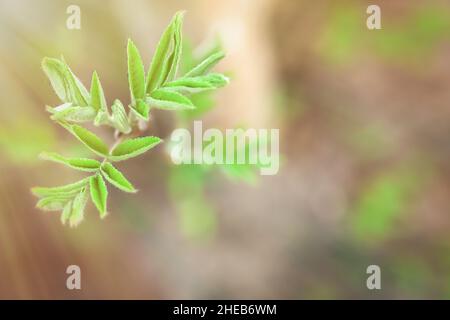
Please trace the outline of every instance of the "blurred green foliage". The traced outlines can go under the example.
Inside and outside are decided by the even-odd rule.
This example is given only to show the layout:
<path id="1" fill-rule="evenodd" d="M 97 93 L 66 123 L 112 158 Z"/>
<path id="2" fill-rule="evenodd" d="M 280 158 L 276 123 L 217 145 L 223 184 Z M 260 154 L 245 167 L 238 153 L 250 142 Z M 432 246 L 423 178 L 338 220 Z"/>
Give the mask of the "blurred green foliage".
<path id="1" fill-rule="evenodd" d="M 18 122 L 0 125 L 0 148 L 10 161 L 16 164 L 25 165 L 29 165 L 36 164 L 37 156 L 43 147 L 47 149 L 53 148 L 55 146 L 56 142 L 55 134 L 51 128 L 29 119 L 22 118 Z"/>
<path id="2" fill-rule="evenodd" d="M 186 73 L 208 57 L 219 52 L 223 51 L 222 44 L 218 38 L 199 54 L 195 54 L 193 46 L 190 40 L 185 37 L 183 41 L 183 51 L 180 63 L 180 70 L 182 74 Z M 215 104 L 214 95 L 214 91 L 206 91 L 202 92 L 196 93 L 190 95 L 190 99 L 196 107 L 196 109 L 188 110 L 183 110 L 177 113 L 177 118 L 180 123 L 184 124 L 195 119 L 198 119 L 212 109 Z"/>
<path id="3" fill-rule="evenodd" d="M 430 290 L 433 286 L 432 282 L 433 276 L 431 268 L 430 270 L 430 265 L 419 257 L 403 255 L 393 259 L 387 269 L 388 272 L 392 278 L 393 288 L 398 291 L 407 293 L 410 298 L 422 298 L 430 294 Z"/>
<path id="4" fill-rule="evenodd" d="M 226 164 L 210 166 L 208 165 L 187 165 L 185 164 L 177 166 L 170 166 L 168 190 L 179 216 L 180 227 L 184 234 L 191 239 L 203 240 L 210 239 L 215 233 L 217 229 L 217 212 L 213 205 L 208 199 L 206 195 L 206 190 L 211 182 L 212 175 L 219 171 L 224 173 L 224 175 L 233 181 L 240 182 L 246 182 L 253 185 L 257 183 L 258 174 L 257 173 L 258 165 L 246 164 Z M 206 92 L 195 93 L 190 96 L 191 101 L 196 105 L 196 109 L 190 110 L 183 110 L 176 113 L 177 127 L 189 127 L 193 120 L 198 120 L 208 112 L 215 106 L 214 91 L 204 91 Z M 190 41 L 185 38 L 183 45 L 183 53 L 181 59 L 181 72 L 183 73 L 191 69 L 212 54 L 222 51 L 222 46 L 219 38 L 199 53 L 194 50 Z M 249 144 L 245 145 L 248 160 L 248 154 Z"/>
<path id="5" fill-rule="evenodd" d="M 353 214 L 351 216 L 351 226 L 354 236 L 358 239 L 370 243 L 375 243 L 382 240 L 391 235 L 395 231 L 395 227 L 399 221 L 407 211 L 415 194 L 419 191 L 424 181 L 424 174 L 416 167 L 400 169 L 389 171 L 383 171 L 368 182 L 356 202 Z"/>
<path id="6" fill-rule="evenodd" d="M 424 7 L 413 13 L 401 26 L 390 26 L 388 32 L 380 32 L 375 33 L 375 41 L 373 44 L 376 53 L 386 58 L 395 60 L 399 62 L 410 59 L 417 62 L 424 56 L 431 54 L 439 43 L 450 35 L 450 13 L 437 7 L 429 5 Z"/>
<path id="7" fill-rule="evenodd" d="M 438 44 L 450 36 L 450 12 L 443 10 L 438 4 L 428 3 L 419 7 L 405 17 L 399 17 L 398 21 L 391 17 L 382 15 L 382 30 L 368 30 L 365 25 L 366 17 L 364 8 L 357 4 L 340 5 L 332 10 L 328 21 L 319 40 L 319 52 L 329 62 L 335 64 L 346 64 L 362 53 L 371 52 L 375 55 L 396 63 L 418 63 L 423 58 L 433 52 Z"/>
<path id="8" fill-rule="evenodd" d="M 380 159 L 387 156 L 392 151 L 394 147 L 392 140 L 383 128 L 375 124 L 360 126 L 355 128 L 349 124 L 345 129 L 345 134 L 344 139 L 349 144 L 353 151 L 357 153 L 362 159 L 367 160 Z"/>
<path id="9" fill-rule="evenodd" d="M 169 175 L 169 192 L 179 216 L 180 226 L 185 235 L 192 239 L 204 240 L 212 236 L 216 230 L 216 222 L 217 218 L 214 208 L 209 202 L 205 194 L 207 174 L 208 167 L 197 165 L 183 165 L 181 166 L 172 166 Z"/>
<path id="10" fill-rule="evenodd" d="M 209 238 L 215 233 L 217 225 L 217 216 L 216 211 L 212 203 L 211 204 L 206 195 L 206 190 L 213 180 L 212 178 L 218 171 L 222 172 L 231 180 L 237 182 L 245 182 L 252 185 L 256 185 L 258 180 L 258 174 L 257 170 L 259 165 L 247 164 L 235 164 L 205 165 L 195 164 L 171 165 L 169 175 L 169 193 L 180 217 L 180 227 L 187 236 L 192 239 L 204 239 Z M 248 142 L 245 146 L 248 160 L 249 148 Z"/>
<path id="11" fill-rule="evenodd" d="M 358 46 L 364 34 L 361 27 L 361 10 L 355 6 L 345 5 L 347 6 L 339 6 L 334 9 L 329 17 L 328 22 L 324 27 L 323 33 L 319 40 L 319 44 L 320 52 L 325 59 L 332 63 L 344 63 L 350 61 L 357 52 Z"/>

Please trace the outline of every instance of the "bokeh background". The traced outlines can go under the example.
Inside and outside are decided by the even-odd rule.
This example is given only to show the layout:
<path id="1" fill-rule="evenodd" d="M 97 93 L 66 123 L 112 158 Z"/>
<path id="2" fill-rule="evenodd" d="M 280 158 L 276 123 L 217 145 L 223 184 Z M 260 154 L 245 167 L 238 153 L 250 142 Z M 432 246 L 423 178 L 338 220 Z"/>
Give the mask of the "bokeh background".
<path id="1" fill-rule="evenodd" d="M 446 0 L 347 1 L 265 0 L 194 1 L 118 0 L 102 1 L 0 0 L 0 282 L 0 298 L 36 299 L 277 298 L 291 299 L 356 298 L 450 298 L 450 2 Z M 195 119 L 202 119 L 208 127 L 229 128 L 240 126 L 280 129 L 281 168 L 277 176 L 259 176 L 249 167 L 230 168 L 176 167 L 168 159 L 165 147 L 160 147 L 119 167 L 141 191 L 133 196 L 110 188 L 109 217 L 101 222 L 93 205 L 88 206 L 85 221 L 75 230 L 60 224 L 58 213 L 37 211 L 30 188 L 37 185 L 51 186 L 72 182 L 84 176 L 67 168 L 37 160 L 39 151 L 56 151 L 68 155 L 89 155 L 65 130 L 52 123 L 43 107 L 59 103 L 39 65 L 43 56 L 63 57 L 87 86 L 93 69 L 99 72 L 109 104 L 116 98 L 129 102 L 126 69 L 126 40 L 132 38 L 148 64 L 158 39 L 174 12 L 185 8 L 185 66 L 220 46 L 228 53 L 217 69 L 232 76 L 232 84 L 213 95 L 197 97 L 203 111 L 196 114 L 154 112 L 150 125 L 152 133 L 166 138 L 175 127 L 188 126 Z M 67 265 L 78 264 L 82 271 L 82 291 L 70 291 L 65 288 Z M 373 263 L 382 269 L 382 290 L 369 291 L 366 287 L 366 268 Z M 382 11 L 382 30 L 369 31 L 366 26 L 368 4 L 379 4 Z M 66 29 L 66 8 L 73 3 L 81 7 L 81 30 Z M 112 132 L 101 128 L 98 133 L 112 142 Z"/>

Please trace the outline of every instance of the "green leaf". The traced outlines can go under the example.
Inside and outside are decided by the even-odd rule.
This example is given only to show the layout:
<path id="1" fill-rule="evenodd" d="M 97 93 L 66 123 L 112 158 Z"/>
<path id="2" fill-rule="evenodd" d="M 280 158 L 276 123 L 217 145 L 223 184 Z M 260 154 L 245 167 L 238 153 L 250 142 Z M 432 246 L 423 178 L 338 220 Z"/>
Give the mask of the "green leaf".
<path id="1" fill-rule="evenodd" d="M 170 81 L 174 79 L 176 75 L 180 61 L 181 56 L 182 52 L 182 26 L 183 22 L 184 12 L 179 12 L 175 17 L 174 23 L 173 42 L 173 50 L 166 62 L 165 71 L 167 74 L 163 76 L 162 84 L 167 81 Z"/>
<path id="2" fill-rule="evenodd" d="M 145 95 L 145 81 L 144 68 L 142 60 L 138 50 L 134 44 L 129 38 L 127 47 L 128 63 L 128 75 L 130 91 L 133 103 L 137 99 L 142 99 Z"/>
<path id="3" fill-rule="evenodd" d="M 204 75 L 222 59 L 225 57 L 225 54 L 221 51 L 210 55 L 209 57 L 204 60 L 199 64 L 188 72 L 186 73 L 185 77 L 192 77 Z"/>
<path id="4" fill-rule="evenodd" d="M 91 99 L 90 100 L 90 96 L 89 92 L 79 79 L 74 75 L 70 69 L 69 70 L 70 72 L 74 78 L 77 90 L 79 90 L 79 91 L 83 98 L 83 104 L 79 105 L 82 106 L 88 106 Z"/>
<path id="5" fill-rule="evenodd" d="M 77 170 L 85 171 L 90 172 L 95 172 L 100 168 L 101 164 L 99 161 L 93 159 L 81 158 L 66 158 L 56 153 L 46 152 L 42 152 L 39 156 L 40 159 L 53 161 L 59 163 L 63 164 Z"/>
<path id="6" fill-rule="evenodd" d="M 172 70 L 168 67 L 167 63 L 171 54 L 171 46 L 174 38 L 174 34 L 178 24 L 184 13 L 181 12 L 176 13 L 171 22 L 162 35 L 156 49 L 148 72 L 146 86 L 146 93 L 149 94 L 155 89 L 161 85 L 165 78 L 165 72 Z"/>
<path id="7" fill-rule="evenodd" d="M 97 126 L 103 125 L 106 124 L 110 124 L 110 117 L 107 110 L 99 110 L 94 120 L 94 125 Z"/>
<path id="8" fill-rule="evenodd" d="M 127 140 L 123 142 L 118 145 L 111 151 L 111 156 L 108 158 L 113 161 L 120 161 L 135 157 L 144 153 L 157 145 L 162 141 L 160 138 L 152 136 L 145 137 L 141 137 Z"/>
<path id="9" fill-rule="evenodd" d="M 153 107 L 160 109 L 171 110 L 178 110 L 195 109 L 195 107 L 190 100 L 186 97 L 174 91 L 166 89 L 158 89 L 153 91 L 151 95 L 147 98 L 147 102 Z"/>
<path id="10" fill-rule="evenodd" d="M 139 99 L 135 101 L 135 104 L 131 105 L 131 109 L 136 116 L 141 119 L 147 121 L 149 120 L 149 115 L 150 107 L 144 100 L 140 99 Z"/>
<path id="11" fill-rule="evenodd" d="M 83 188 L 73 201 L 70 215 L 69 219 L 69 223 L 71 227 L 75 227 L 79 225 L 84 218 L 84 213 L 85 207 L 87 203 L 88 197 L 87 188 Z"/>
<path id="12" fill-rule="evenodd" d="M 101 171 L 105 179 L 113 185 L 123 191 L 132 193 L 137 192 L 137 191 L 129 181 L 125 178 L 123 174 L 110 163 L 109 162 L 105 162 L 101 167 Z"/>
<path id="13" fill-rule="evenodd" d="M 73 125 L 69 127 L 71 132 L 73 133 L 76 138 L 92 151 L 97 154 L 104 157 L 108 155 L 108 146 L 96 135 L 87 129 L 77 125 Z"/>
<path id="14" fill-rule="evenodd" d="M 63 58 L 61 59 L 65 66 L 65 77 L 67 80 L 71 94 L 71 102 L 78 106 L 83 107 L 88 106 L 90 99 L 89 93 L 81 82 L 75 75 L 71 70 L 69 66 L 65 62 Z"/>
<path id="15" fill-rule="evenodd" d="M 32 188 L 32 193 L 36 196 L 41 197 L 64 196 L 73 196 L 78 193 L 81 189 L 87 185 L 89 177 L 73 183 L 62 186 L 52 187 L 38 187 Z"/>
<path id="16" fill-rule="evenodd" d="M 53 88 L 60 99 L 64 102 L 72 102 L 76 106 L 83 107 L 87 106 L 90 99 L 89 93 L 81 82 L 73 73 L 63 59 L 60 60 L 52 58 L 44 58 L 42 62 L 42 67 L 48 78 L 49 78 Z"/>
<path id="17" fill-rule="evenodd" d="M 96 110 L 97 111 L 103 110 L 107 110 L 107 104 L 103 90 L 97 72 L 94 71 L 92 77 L 90 92 L 90 106 Z"/>
<path id="18" fill-rule="evenodd" d="M 229 82 L 228 78 L 220 74 L 213 74 L 215 73 L 204 76 L 190 77 L 184 77 L 171 82 L 166 83 L 163 88 L 173 90 L 179 92 L 196 93 L 221 87 L 225 85 Z"/>
<path id="19" fill-rule="evenodd" d="M 174 81 L 166 83 L 164 86 L 165 89 L 175 90 L 175 91 L 179 92 L 196 93 L 216 88 L 210 84 L 199 77 L 185 78 L 184 77 Z"/>
<path id="20" fill-rule="evenodd" d="M 60 196 L 53 196 L 44 198 L 38 201 L 36 207 L 42 210 L 47 211 L 59 211 L 63 209 L 65 205 L 70 199 L 70 197 L 66 197 L 62 195 Z"/>
<path id="21" fill-rule="evenodd" d="M 44 58 L 41 65 L 45 73 L 49 79 L 54 90 L 58 97 L 64 102 L 71 102 L 71 96 L 68 82 L 65 75 L 66 69 L 65 64 L 60 61 L 60 60 L 52 58 Z"/>
<path id="22" fill-rule="evenodd" d="M 54 108 L 47 106 L 46 109 L 48 112 L 52 113 L 51 119 L 56 121 L 81 122 L 85 122 L 94 120 L 96 116 L 96 112 L 93 108 L 89 107 L 85 107 L 73 106 L 72 103 L 65 103 L 65 104 L 58 106 Z"/>
<path id="23" fill-rule="evenodd" d="M 107 199 L 108 193 L 106 185 L 104 180 L 102 176 L 97 174 L 97 175 L 90 177 L 90 192 L 92 201 L 95 205 L 99 212 L 101 219 L 105 217 L 107 213 Z"/>
<path id="24" fill-rule="evenodd" d="M 61 222 L 64 226 L 66 222 L 70 217 L 70 215 L 72 211 L 72 201 L 70 201 L 64 206 L 63 211 L 61 215 Z"/>
<path id="25" fill-rule="evenodd" d="M 113 126 L 119 131 L 123 133 L 127 134 L 131 132 L 131 128 L 128 119 L 125 109 L 120 101 L 116 99 L 111 107 L 112 111 L 111 121 Z"/>
<path id="26" fill-rule="evenodd" d="M 211 85 L 215 87 L 215 88 L 219 88 L 224 86 L 228 84 L 230 79 L 222 74 L 216 73 L 211 73 L 202 77 L 201 78 L 201 79 L 207 82 Z"/>

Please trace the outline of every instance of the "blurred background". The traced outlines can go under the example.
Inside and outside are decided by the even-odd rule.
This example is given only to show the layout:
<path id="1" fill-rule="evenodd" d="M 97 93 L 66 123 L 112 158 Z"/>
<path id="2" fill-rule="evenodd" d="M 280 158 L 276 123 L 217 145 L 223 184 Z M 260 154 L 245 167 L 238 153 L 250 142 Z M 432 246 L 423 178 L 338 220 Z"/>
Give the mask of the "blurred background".
<path id="1" fill-rule="evenodd" d="M 144 299 L 273 298 L 286 299 L 363 298 L 450 298 L 450 2 L 446 0 L 415 1 L 249 0 L 210 1 L 114 0 L 106 1 L 0 0 L 0 239 L 0 299 Z M 184 69 L 220 46 L 228 53 L 217 69 L 232 76 L 232 83 L 215 94 L 194 97 L 201 108 L 196 113 L 152 112 L 151 133 L 166 138 L 172 130 L 201 118 L 206 126 L 224 129 L 236 127 L 279 128 L 282 163 L 278 176 L 259 176 L 251 166 L 210 168 L 198 166 L 174 166 L 161 146 L 119 167 L 140 191 L 132 196 L 109 187 L 109 216 L 101 222 L 92 204 L 87 208 L 85 221 L 76 229 L 61 225 L 58 213 L 37 211 L 30 188 L 37 185 L 51 186 L 74 182 L 84 176 L 65 167 L 37 160 L 40 151 L 56 151 L 66 155 L 90 155 L 71 135 L 51 121 L 43 106 L 59 104 L 39 64 L 44 56 L 63 57 L 87 87 L 93 70 L 99 73 L 109 105 L 116 98 L 129 102 L 126 67 L 126 38 L 134 39 L 147 66 L 160 35 L 176 10 L 187 10 L 184 27 Z M 74 263 L 82 267 L 82 291 L 66 290 L 66 267 Z M 382 15 L 382 31 L 366 29 L 367 5 L 379 4 Z M 381 266 L 382 290 L 366 289 L 366 267 L 373 264 Z M 67 7 L 73 3 L 81 7 L 81 30 L 66 29 Z M 97 133 L 112 143 L 113 136 L 109 129 L 98 129 Z"/>

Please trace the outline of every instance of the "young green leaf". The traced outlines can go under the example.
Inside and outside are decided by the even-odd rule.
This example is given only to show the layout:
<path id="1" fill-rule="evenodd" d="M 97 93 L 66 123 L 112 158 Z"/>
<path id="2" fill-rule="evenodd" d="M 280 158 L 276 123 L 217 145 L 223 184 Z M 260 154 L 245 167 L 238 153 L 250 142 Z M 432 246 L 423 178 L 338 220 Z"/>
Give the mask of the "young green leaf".
<path id="1" fill-rule="evenodd" d="M 101 110 L 107 110 L 107 105 L 102 86 L 101 85 L 97 72 L 94 71 L 92 77 L 90 92 L 90 106 L 96 110 L 97 112 Z"/>
<path id="2" fill-rule="evenodd" d="M 80 79 L 76 77 L 70 69 L 69 70 L 75 81 L 75 84 L 78 91 L 79 91 L 83 98 L 83 104 L 80 106 L 88 106 L 91 99 L 90 100 L 90 95 L 88 90 L 86 88 L 82 83 Z"/>
<path id="3" fill-rule="evenodd" d="M 224 86 L 228 84 L 230 79 L 222 74 L 216 73 L 210 73 L 200 78 L 216 88 L 219 88 Z"/>
<path id="4" fill-rule="evenodd" d="M 141 57 L 137 48 L 129 38 L 127 47 L 128 63 L 128 75 L 130 91 L 133 103 L 137 99 L 142 99 L 145 95 L 145 81 L 144 68 Z"/>
<path id="5" fill-rule="evenodd" d="M 172 81 L 175 77 L 177 72 L 181 57 L 182 51 L 182 26 L 183 22 L 184 12 L 179 12 L 175 17 L 174 23 L 173 42 L 173 50 L 166 62 L 165 71 L 167 74 L 163 76 L 162 80 L 162 84 L 168 81 Z"/>
<path id="6" fill-rule="evenodd" d="M 202 76 L 190 77 L 184 77 L 164 84 L 164 89 L 174 90 L 178 92 L 196 93 L 221 87 L 229 83 L 229 79 L 223 75 L 215 73 L 213 73 L 206 75 Z"/>
<path id="7" fill-rule="evenodd" d="M 120 161 L 135 157 L 144 153 L 157 145 L 162 141 L 160 138 L 152 136 L 148 136 L 146 137 L 141 137 L 127 140 L 121 143 L 114 148 L 111 152 L 109 159 L 113 161 Z"/>
<path id="8" fill-rule="evenodd" d="M 94 120 L 96 116 L 96 112 L 93 108 L 89 107 L 85 107 L 73 106 L 72 103 L 66 103 L 54 108 L 47 106 L 46 109 L 48 112 L 52 113 L 51 119 L 53 120 L 60 121 L 77 122 L 79 123 Z"/>
<path id="9" fill-rule="evenodd" d="M 159 87 L 164 79 L 166 73 L 168 69 L 170 73 L 170 68 L 167 67 L 167 62 L 171 53 L 171 47 L 174 37 L 174 33 L 176 29 L 177 25 L 181 19 L 183 14 L 182 12 L 176 13 L 171 22 L 162 35 L 156 49 L 148 72 L 146 86 L 146 93 L 149 94 L 155 89 Z"/>
<path id="10" fill-rule="evenodd" d="M 36 187 L 32 188 L 32 192 L 35 196 L 42 197 L 64 196 L 68 196 L 68 197 L 76 195 L 83 188 L 88 184 L 89 178 L 86 178 L 81 180 L 74 183 L 68 184 L 63 186 L 51 187 Z"/>
<path id="11" fill-rule="evenodd" d="M 204 75 L 222 59 L 225 57 L 225 54 L 221 51 L 212 54 L 188 72 L 186 73 L 185 77 L 192 77 Z"/>
<path id="12" fill-rule="evenodd" d="M 71 95 L 71 102 L 78 106 L 83 107 L 88 106 L 90 99 L 89 93 L 81 82 L 75 75 L 71 70 L 69 66 L 65 62 L 63 58 L 61 59 L 65 66 L 65 77 L 68 83 Z"/>
<path id="13" fill-rule="evenodd" d="M 140 99 L 137 99 L 133 105 L 131 105 L 131 109 L 136 116 L 141 119 L 147 121 L 149 120 L 149 115 L 150 107 L 144 100 Z"/>
<path id="14" fill-rule="evenodd" d="M 46 105 L 46 111 L 53 114 L 60 113 L 70 109 L 72 106 L 73 108 L 73 103 L 69 102 L 65 103 L 64 103 L 55 107 L 53 107 Z"/>
<path id="15" fill-rule="evenodd" d="M 216 88 L 202 77 L 195 77 L 187 78 L 183 77 L 178 79 L 171 82 L 166 83 L 163 88 L 179 92 L 196 93 L 213 89 Z"/>
<path id="16" fill-rule="evenodd" d="M 36 207 L 42 210 L 47 211 L 59 211 L 63 209 L 65 205 L 69 200 L 71 198 L 61 195 L 59 196 L 53 196 L 44 198 L 38 201 L 36 205 Z"/>
<path id="17" fill-rule="evenodd" d="M 71 102 L 71 96 L 68 82 L 65 75 L 66 69 L 64 63 L 57 59 L 51 58 L 44 58 L 42 61 L 42 67 L 45 73 L 49 79 L 54 90 L 58 97 L 64 102 Z"/>
<path id="18" fill-rule="evenodd" d="M 94 120 L 94 125 L 97 126 L 108 124 L 110 125 L 110 118 L 109 114 L 107 110 L 99 110 Z"/>
<path id="19" fill-rule="evenodd" d="M 55 153 L 43 152 L 39 155 L 39 159 L 52 161 L 63 164 L 72 168 L 75 169 L 88 172 L 93 172 L 97 171 L 100 167 L 101 163 L 97 160 L 84 158 L 67 158 Z"/>
<path id="20" fill-rule="evenodd" d="M 147 98 L 147 102 L 151 106 L 159 109 L 172 110 L 178 110 L 195 109 L 195 107 L 190 100 L 186 97 L 174 91 L 166 89 L 158 89 L 153 91 L 151 95 Z"/>
<path id="21" fill-rule="evenodd" d="M 119 131 L 123 133 L 127 134 L 131 132 L 131 128 L 128 119 L 125 109 L 120 101 L 116 99 L 111 107 L 112 112 L 111 121 L 113 126 Z"/>
<path id="22" fill-rule="evenodd" d="M 74 198 L 69 219 L 69 223 L 71 227 L 76 227 L 84 218 L 84 212 L 85 208 L 88 198 L 87 188 L 83 188 L 78 195 Z"/>
<path id="23" fill-rule="evenodd" d="M 61 222 L 64 226 L 66 222 L 70 217 L 70 215 L 72 211 L 72 201 L 69 201 L 64 207 L 61 216 Z"/>
<path id="24" fill-rule="evenodd" d="M 108 193 L 106 185 L 104 180 L 101 175 L 97 174 L 97 175 L 90 177 L 90 193 L 92 201 L 95 205 L 99 212 L 101 219 L 105 217 L 107 213 L 107 199 Z"/>
<path id="25" fill-rule="evenodd" d="M 110 163 L 109 162 L 105 162 L 101 167 L 101 171 L 105 179 L 113 185 L 123 191 L 131 193 L 137 192 L 137 191 L 129 181 L 125 178 L 123 174 Z"/>
<path id="26" fill-rule="evenodd" d="M 76 138 L 92 151 L 97 154 L 101 156 L 108 156 L 108 146 L 96 135 L 87 129 L 77 125 L 73 125 L 69 127 L 71 132 L 73 133 Z"/>

